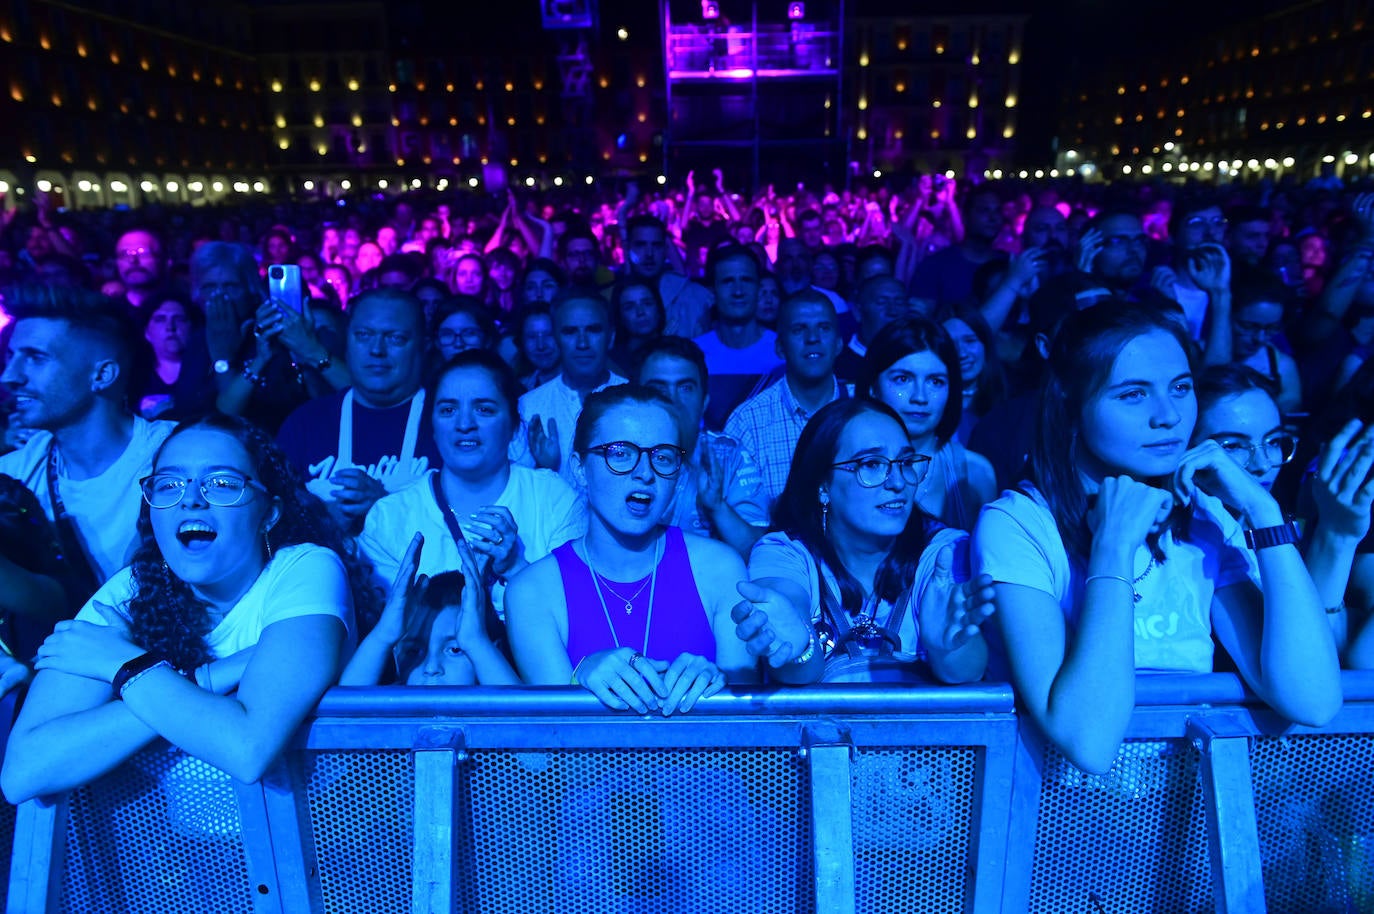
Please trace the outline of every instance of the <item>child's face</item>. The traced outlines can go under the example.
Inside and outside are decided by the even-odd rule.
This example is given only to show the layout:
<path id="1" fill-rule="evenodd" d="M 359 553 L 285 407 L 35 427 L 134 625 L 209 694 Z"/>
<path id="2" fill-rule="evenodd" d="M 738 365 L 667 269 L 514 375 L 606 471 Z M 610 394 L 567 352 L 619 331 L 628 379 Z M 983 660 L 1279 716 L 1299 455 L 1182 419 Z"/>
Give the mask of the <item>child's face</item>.
<path id="1" fill-rule="evenodd" d="M 476 674 L 471 661 L 459 646 L 457 636 L 459 608 L 452 606 L 443 608 L 433 615 L 427 641 L 427 648 L 424 658 L 407 675 L 405 684 L 424 686 L 469 686 L 477 684 Z"/>

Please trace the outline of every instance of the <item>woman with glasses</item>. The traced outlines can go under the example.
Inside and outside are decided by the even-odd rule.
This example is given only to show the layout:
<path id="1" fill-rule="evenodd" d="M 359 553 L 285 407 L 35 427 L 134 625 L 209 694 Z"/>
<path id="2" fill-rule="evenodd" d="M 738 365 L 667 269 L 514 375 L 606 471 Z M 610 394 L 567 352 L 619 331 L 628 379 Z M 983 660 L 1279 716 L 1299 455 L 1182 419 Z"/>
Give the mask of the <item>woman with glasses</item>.
<path id="1" fill-rule="evenodd" d="M 736 634 L 730 612 L 738 598 L 734 586 L 746 576 L 741 559 L 728 545 L 666 526 L 685 455 L 670 402 L 654 391 L 635 385 L 616 385 L 586 397 L 573 440 L 572 473 L 587 492 L 588 522 L 585 535 L 564 545 L 513 579 L 506 593 L 507 622 L 518 668 L 526 684 L 577 684 L 589 690 L 610 709 L 668 714 L 692 709 L 698 699 L 721 690 L 727 680 L 748 677 L 754 664 Z"/>
<path id="2" fill-rule="evenodd" d="M 970 531 L 981 507 L 996 496 L 995 472 L 985 457 L 967 450 L 957 439 L 963 411 L 961 359 L 949 333 L 938 324 L 917 316 L 895 320 L 878 332 L 870 342 L 854 388 L 890 407 L 901 418 L 914 451 L 930 458 L 929 470 L 915 493 L 923 511 L 947 525 Z"/>
<path id="3" fill-rule="evenodd" d="M 1368 569 L 1356 570 L 1357 556 L 1370 527 L 1371 507 L 1374 502 L 1374 425 L 1365 427 L 1356 419 L 1338 430 L 1314 461 L 1304 487 L 1307 497 L 1299 498 L 1300 511 L 1287 513 L 1302 515 L 1304 559 L 1318 591 L 1339 650 L 1345 652 L 1353 626 L 1367 613 Z M 1232 365 L 1209 369 L 1199 378 L 1197 390 L 1199 416 L 1193 439 L 1195 445 L 1211 440 L 1267 490 L 1272 490 L 1281 468 L 1292 460 L 1298 450 L 1298 439 L 1283 426 L 1276 400 L 1276 389 L 1269 379 L 1244 366 Z M 1347 606 L 1348 590 L 1355 605 L 1355 620 Z M 1258 567 L 1251 562 L 1251 577 L 1258 581 Z"/>
<path id="4" fill-rule="evenodd" d="M 967 534 L 944 526 L 921 510 L 915 494 L 932 461 L 913 448 L 901 419 L 886 405 L 864 398 L 838 400 L 820 409 L 806 425 L 796 447 L 786 485 L 773 511 L 773 529 L 753 547 L 749 562 L 750 583 L 739 587 L 746 600 L 736 611 L 739 633 L 753 655 L 767 658 L 773 677 L 783 682 L 844 681 L 884 681 L 918 679 L 918 660 L 943 682 L 966 682 L 980 679 L 986 666 L 987 648 L 978 626 L 991 611 L 989 581 L 968 583 Z"/>
<path id="5" fill-rule="evenodd" d="M 1246 366 L 1262 375 L 1278 388 L 1276 399 L 1283 415 L 1302 410 L 1302 389 L 1297 365 L 1292 356 L 1279 349 L 1273 341 L 1284 332 L 1286 308 L 1290 295 L 1277 281 L 1252 281 L 1237 286 L 1232 295 L 1233 302 L 1230 314 L 1232 363 Z"/>
<path id="6" fill-rule="evenodd" d="M 1211 439 L 1189 447 L 1198 420 L 1191 342 L 1181 323 L 1149 305 L 1102 304 L 1070 315 L 1060 327 L 1050 353 L 1027 483 L 983 508 L 974 536 L 975 564 L 996 582 L 998 617 L 1018 701 L 1043 736 L 1075 767 L 1098 774 L 1114 763 L 1134 709 L 1135 675 L 1148 672 L 1211 672 L 1214 633 L 1250 688 L 1288 720 L 1319 726 L 1332 718 L 1342 704 L 1337 658 L 1319 595 L 1295 545 L 1297 534 L 1270 493 Z M 1258 587 L 1247 574 L 1252 557 L 1258 568 Z"/>
<path id="7" fill-rule="evenodd" d="M 488 348 L 496 336 L 496 327 L 485 308 L 477 299 L 464 295 L 456 295 L 439 305 L 434 316 L 434 345 L 441 364 L 445 364 L 460 352 L 472 349 Z"/>
<path id="8" fill-rule="evenodd" d="M 366 616 L 371 597 L 366 578 L 321 502 L 307 495 L 303 482 L 268 435 L 238 418 L 214 417 L 178 428 L 163 444 L 141 486 L 146 504 L 139 522 L 144 538 L 129 567 L 112 576 L 72 621 L 61 622 L 37 653 L 37 676 L 12 734 L 2 778 L 5 793 L 12 802 L 73 789 L 111 770 L 159 738 L 246 783 L 260 778 L 337 675 L 353 641 L 355 608 Z"/>

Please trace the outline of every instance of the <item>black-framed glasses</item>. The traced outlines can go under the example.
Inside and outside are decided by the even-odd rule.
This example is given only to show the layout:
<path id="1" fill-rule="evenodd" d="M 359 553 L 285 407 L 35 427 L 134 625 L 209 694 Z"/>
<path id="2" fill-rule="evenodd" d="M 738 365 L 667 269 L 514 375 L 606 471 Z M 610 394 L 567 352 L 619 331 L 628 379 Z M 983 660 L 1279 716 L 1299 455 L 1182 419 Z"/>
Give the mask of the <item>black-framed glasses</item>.
<path id="1" fill-rule="evenodd" d="M 648 453 L 651 470 L 660 478 L 673 478 L 680 472 L 687 452 L 679 446 L 664 443 L 646 448 L 627 441 L 614 441 L 587 448 L 589 453 L 597 453 L 601 455 L 608 470 L 616 475 L 628 475 L 638 467 L 643 454 Z"/>
<path id="2" fill-rule="evenodd" d="M 893 468 L 896 467 L 902 479 L 908 484 L 917 485 L 926 477 L 931 461 L 931 456 L 917 454 L 907 457 L 892 459 L 877 455 L 866 456 L 832 464 L 832 468 L 845 470 L 853 473 L 859 485 L 866 488 L 875 488 L 886 484 L 890 479 Z"/>
<path id="3" fill-rule="evenodd" d="M 1217 437 L 1213 438 L 1227 454 L 1241 466 L 1246 466 L 1261 452 L 1270 466 L 1280 466 L 1289 463 L 1296 454 L 1298 439 L 1295 435 L 1284 432 L 1268 436 L 1258 443 L 1250 443 L 1243 439 L 1231 437 Z"/>
<path id="4" fill-rule="evenodd" d="M 239 474 L 221 471 L 208 474 L 199 480 L 198 489 L 208 504 L 218 507 L 232 507 L 240 504 L 250 488 L 267 494 L 267 488 L 248 477 Z M 144 477 L 139 483 L 143 498 L 151 508 L 164 509 L 175 507 L 182 501 L 189 486 L 196 479 L 167 473 L 160 473 Z"/>
<path id="5" fill-rule="evenodd" d="M 478 327 L 466 327 L 458 330 L 450 329 L 441 329 L 437 335 L 437 343 L 446 346 L 452 346 L 460 341 L 464 344 L 472 346 L 480 346 L 485 343 L 486 337 L 485 333 Z"/>

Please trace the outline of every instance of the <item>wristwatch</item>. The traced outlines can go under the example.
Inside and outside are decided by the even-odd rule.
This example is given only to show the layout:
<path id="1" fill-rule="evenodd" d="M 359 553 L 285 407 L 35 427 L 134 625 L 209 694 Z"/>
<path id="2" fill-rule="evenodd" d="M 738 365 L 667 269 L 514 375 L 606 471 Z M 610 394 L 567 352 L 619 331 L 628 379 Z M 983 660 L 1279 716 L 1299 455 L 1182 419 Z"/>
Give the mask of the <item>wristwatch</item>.
<path id="1" fill-rule="evenodd" d="M 1299 539 L 1298 531 L 1295 523 L 1290 520 L 1284 524 L 1256 529 L 1246 529 L 1244 533 L 1247 546 L 1253 550 L 1257 550 L 1281 545 L 1298 543 Z"/>
<path id="2" fill-rule="evenodd" d="M 222 359 L 218 359 L 213 362 L 213 372 L 219 375 L 229 374 L 230 369 L 230 364 L 228 360 Z"/>

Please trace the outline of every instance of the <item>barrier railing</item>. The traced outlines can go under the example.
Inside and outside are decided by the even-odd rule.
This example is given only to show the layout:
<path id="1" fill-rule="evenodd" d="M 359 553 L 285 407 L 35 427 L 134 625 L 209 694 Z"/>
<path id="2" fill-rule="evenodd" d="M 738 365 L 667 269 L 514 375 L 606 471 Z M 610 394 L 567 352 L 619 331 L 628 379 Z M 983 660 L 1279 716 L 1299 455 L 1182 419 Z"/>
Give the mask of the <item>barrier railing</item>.
<path id="1" fill-rule="evenodd" d="M 20 805 L 6 911 L 505 912 L 1078 912 L 1341 912 L 1374 910 L 1374 674 L 1346 674 L 1347 706 L 1323 729 L 1289 728 L 1250 701 L 1232 675 L 1141 678 L 1129 740 L 1109 775 L 1090 778 L 1019 735 L 1007 686 L 900 688 L 837 687 L 717 695 L 686 716 L 652 720 L 606 713 L 585 692 L 539 689 L 335 689 L 280 764 L 259 784 L 243 785 L 174 750 L 149 750 L 108 777 L 55 802 Z"/>

